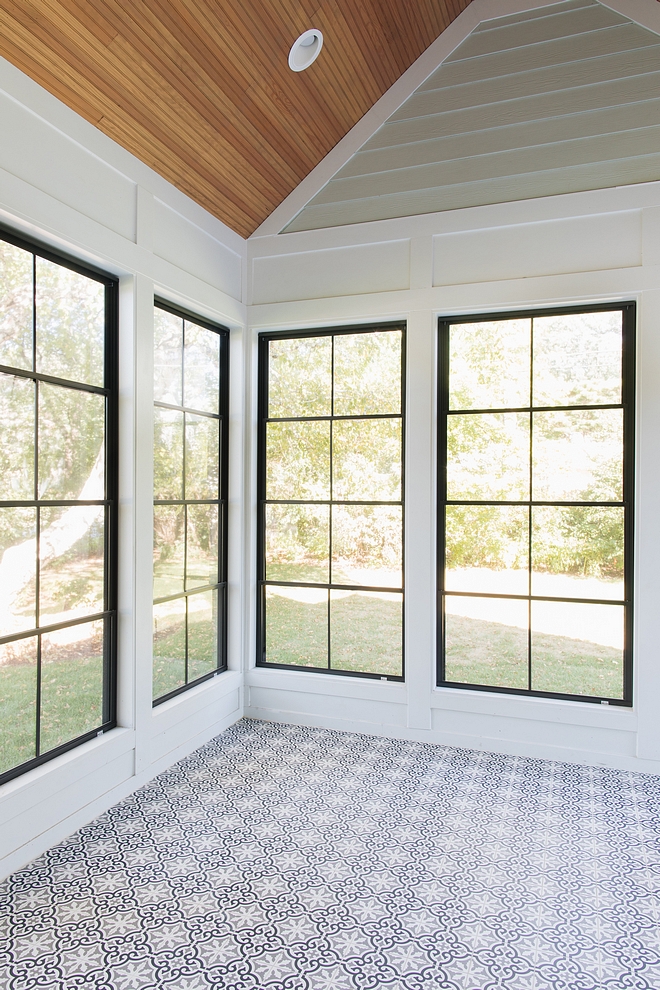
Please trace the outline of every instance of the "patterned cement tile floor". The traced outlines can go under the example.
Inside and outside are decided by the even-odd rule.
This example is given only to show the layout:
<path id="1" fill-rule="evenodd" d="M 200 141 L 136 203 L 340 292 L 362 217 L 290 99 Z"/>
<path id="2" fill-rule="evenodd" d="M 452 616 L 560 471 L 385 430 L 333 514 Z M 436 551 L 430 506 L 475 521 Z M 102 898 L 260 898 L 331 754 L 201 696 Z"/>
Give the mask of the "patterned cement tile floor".
<path id="1" fill-rule="evenodd" d="M 129 990 L 147 988 L 247 990 L 515 990 L 660 990 L 660 780 L 653 777 L 244 719 L 0 886 L 0 987 Z"/>

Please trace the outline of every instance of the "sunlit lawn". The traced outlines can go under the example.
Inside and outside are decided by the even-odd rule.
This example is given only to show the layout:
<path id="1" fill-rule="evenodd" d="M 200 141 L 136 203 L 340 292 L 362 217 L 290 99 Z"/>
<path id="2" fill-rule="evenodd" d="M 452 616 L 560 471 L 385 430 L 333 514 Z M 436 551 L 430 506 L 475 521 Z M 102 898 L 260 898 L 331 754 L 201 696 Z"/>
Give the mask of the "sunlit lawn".
<path id="1" fill-rule="evenodd" d="M 185 624 L 183 620 L 154 638 L 153 675 L 153 698 L 160 698 L 185 684 Z M 189 657 L 188 682 L 193 681 L 214 669 L 217 663 L 217 635 L 215 622 L 208 619 L 196 619 L 195 613 L 191 612 L 190 617 L 188 649 Z"/>
<path id="2" fill-rule="evenodd" d="M 395 600 L 351 595 L 332 602 L 331 651 L 333 668 L 381 674 L 401 674 L 401 607 Z M 448 619 L 446 679 L 457 682 L 527 689 L 527 631 L 510 626 L 452 615 Z M 622 698 L 622 656 L 620 650 L 566 637 L 534 632 L 533 641 L 533 690 L 599 697 Z M 327 668 L 328 614 L 326 602 L 306 603 L 279 595 L 270 595 L 267 600 L 266 660 L 271 663 L 322 668 Z"/>
<path id="3" fill-rule="evenodd" d="M 41 751 L 46 752 L 99 726 L 102 721 L 102 657 L 96 656 L 87 658 L 74 657 L 43 665 L 42 682 Z M 36 713 L 36 665 L 28 663 L 13 663 L 0 666 L 0 773 L 35 757 Z"/>
<path id="4" fill-rule="evenodd" d="M 448 614 L 446 646 L 446 679 L 455 682 L 527 689 L 527 631 L 511 626 Z M 622 697 L 622 651 L 614 648 L 565 637 L 535 632 L 532 638 L 532 686 L 533 690 L 617 699 Z"/>
<path id="5" fill-rule="evenodd" d="M 331 665 L 333 669 L 388 675 L 401 676 L 402 628 L 400 599 L 349 595 L 331 601 Z M 266 659 L 268 663 L 327 668 L 328 638 L 328 608 L 326 602 L 314 603 L 301 602 L 281 595 L 270 595 L 267 600 L 266 617 Z"/>

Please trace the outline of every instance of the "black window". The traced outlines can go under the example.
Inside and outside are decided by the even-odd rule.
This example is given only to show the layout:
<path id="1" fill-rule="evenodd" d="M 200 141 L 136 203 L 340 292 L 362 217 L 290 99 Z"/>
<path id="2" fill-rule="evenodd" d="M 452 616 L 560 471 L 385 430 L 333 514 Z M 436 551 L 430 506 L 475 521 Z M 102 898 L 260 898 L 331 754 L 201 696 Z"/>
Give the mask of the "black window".
<path id="1" fill-rule="evenodd" d="M 222 328 L 157 301 L 155 310 L 154 373 L 154 568 L 153 701 L 155 705 L 226 668 L 227 537 L 227 452 L 229 332 Z"/>
<path id="2" fill-rule="evenodd" d="M 267 334 L 260 336 L 258 573 L 259 581 L 258 664 L 391 679 L 403 678 L 403 436 L 405 328 L 390 325 L 285 334 Z"/>
<path id="3" fill-rule="evenodd" d="M 117 284 L 114 279 L 3 232 L 0 241 L 0 780 L 9 779 L 115 725 L 117 490 Z"/>
<path id="4" fill-rule="evenodd" d="M 635 306 L 630 304 L 440 320 L 439 634 L 440 684 L 630 705 L 632 695 L 632 645 L 633 423 Z"/>

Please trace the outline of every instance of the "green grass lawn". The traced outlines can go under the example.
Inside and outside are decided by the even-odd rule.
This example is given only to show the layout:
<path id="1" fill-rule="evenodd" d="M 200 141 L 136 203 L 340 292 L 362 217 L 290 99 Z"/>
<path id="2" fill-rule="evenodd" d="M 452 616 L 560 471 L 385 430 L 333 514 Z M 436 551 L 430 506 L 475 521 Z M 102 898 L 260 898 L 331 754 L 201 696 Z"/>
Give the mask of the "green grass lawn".
<path id="1" fill-rule="evenodd" d="M 180 620 L 165 626 L 164 631 L 154 636 L 153 672 L 153 696 L 155 700 L 185 684 L 185 622 L 182 616 Z M 205 611 L 197 613 L 192 610 L 189 615 L 188 650 L 188 683 L 193 681 L 214 669 L 217 665 L 217 622 Z"/>
<path id="2" fill-rule="evenodd" d="M 386 675 L 401 675 L 402 639 L 401 599 L 393 595 L 389 599 L 352 595 L 346 597 L 332 600 L 330 608 L 331 667 L 337 669 Z M 308 604 L 278 595 L 271 595 L 267 598 L 266 619 L 266 658 L 269 663 L 328 668 L 328 607 L 326 603 Z"/>
<path id="3" fill-rule="evenodd" d="M 41 718 L 41 752 L 44 753 L 99 726 L 102 722 L 102 656 L 86 658 L 75 657 L 43 665 L 42 677 Z M 3 664 L 0 668 L 0 773 L 35 757 L 36 717 L 36 665 L 32 663 Z"/>
<path id="4" fill-rule="evenodd" d="M 332 668 L 343 670 L 396 676 L 401 673 L 401 603 L 394 595 L 389 599 L 352 595 L 331 601 Z M 455 682 L 519 688 L 527 688 L 527 632 L 495 623 L 451 615 L 447 617 L 447 679 Z M 43 666 L 41 709 L 41 752 L 46 752 L 101 725 L 102 657 L 68 656 Z M 535 690 L 617 699 L 622 697 L 622 651 L 560 636 L 533 634 L 533 686 Z M 280 664 L 327 668 L 328 604 L 309 604 L 272 594 L 267 601 L 267 661 Z M 35 757 L 36 711 L 36 663 L 25 662 L 0 665 L 0 773 Z M 184 623 L 176 623 L 157 636 L 154 645 L 154 698 L 163 696 L 184 683 L 185 633 Z M 207 611 L 191 614 L 189 637 L 189 682 L 215 668 L 216 624 Z"/>
<path id="5" fill-rule="evenodd" d="M 513 627 L 449 614 L 446 618 L 446 679 L 453 682 L 527 689 L 527 631 Z M 616 699 L 621 699 L 623 692 L 622 650 L 570 638 L 542 633 L 532 633 L 532 686 L 533 690 Z"/>

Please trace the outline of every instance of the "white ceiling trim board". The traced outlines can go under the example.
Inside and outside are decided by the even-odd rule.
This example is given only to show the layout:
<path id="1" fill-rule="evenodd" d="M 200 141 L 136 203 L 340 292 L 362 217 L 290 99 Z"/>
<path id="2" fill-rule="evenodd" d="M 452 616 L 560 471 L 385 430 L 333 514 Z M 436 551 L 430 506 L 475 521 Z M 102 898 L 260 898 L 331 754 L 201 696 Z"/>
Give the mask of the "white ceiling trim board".
<path id="1" fill-rule="evenodd" d="M 360 224 L 323 228 L 294 232 L 284 237 L 276 236 L 248 241 L 249 268 L 256 257 L 311 251 L 342 246 L 396 240 L 403 238 L 428 238 L 432 236 L 554 220 L 559 216 L 566 218 L 589 216 L 634 210 L 660 210 L 660 181 L 651 182 L 560 194 L 556 196 L 469 207 L 458 211 L 448 211 L 364 222 Z"/>
<path id="2" fill-rule="evenodd" d="M 643 27 L 660 34 L 660 5 L 657 0 L 598 0 L 602 5 L 628 18 Z"/>
<path id="3" fill-rule="evenodd" d="M 471 33 L 481 22 L 512 14 L 517 14 L 567 2 L 564 0 L 473 0 L 470 4 L 375 104 L 253 233 L 249 239 L 278 234 L 373 135 L 385 122 Z"/>

